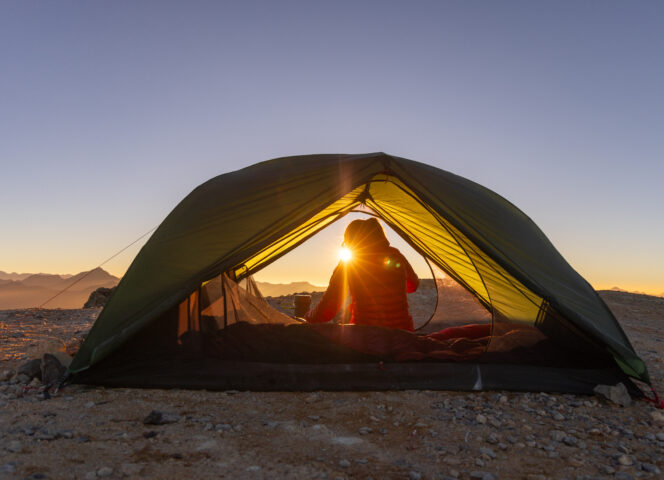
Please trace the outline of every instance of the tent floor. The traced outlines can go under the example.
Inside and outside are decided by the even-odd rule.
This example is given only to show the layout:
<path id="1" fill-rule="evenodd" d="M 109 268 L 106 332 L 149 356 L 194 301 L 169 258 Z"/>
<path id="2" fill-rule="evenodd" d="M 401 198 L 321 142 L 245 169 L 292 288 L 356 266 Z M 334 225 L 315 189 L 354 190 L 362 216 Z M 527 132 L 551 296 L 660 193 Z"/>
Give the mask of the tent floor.
<path id="1" fill-rule="evenodd" d="M 469 391 L 482 390 L 536 391 L 592 394 L 595 386 L 599 384 L 614 385 L 622 381 L 633 394 L 639 391 L 619 368 L 577 369 L 508 364 L 450 363 L 421 363 L 292 364 L 225 361 L 196 359 L 165 362 L 159 361 L 142 363 L 140 367 L 135 364 L 115 365 L 111 368 L 96 368 L 92 371 L 83 371 L 73 377 L 73 383 L 92 384 L 116 387 L 206 389 L 213 390 L 294 391 L 327 390 L 331 391 L 402 390 L 412 389 Z"/>

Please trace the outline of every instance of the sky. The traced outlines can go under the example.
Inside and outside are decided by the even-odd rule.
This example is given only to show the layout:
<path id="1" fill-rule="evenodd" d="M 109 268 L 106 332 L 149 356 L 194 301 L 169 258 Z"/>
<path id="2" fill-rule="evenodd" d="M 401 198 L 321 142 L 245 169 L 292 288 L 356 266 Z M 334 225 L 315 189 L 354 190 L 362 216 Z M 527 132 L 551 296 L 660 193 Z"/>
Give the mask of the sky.
<path id="1" fill-rule="evenodd" d="M 515 204 L 537 223 L 570 264 L 596 288 L 614 287 L 664 295 L 664 156 L 664 3 L 653 1 L 264 1 L 123 1 L 91 2 L 3 0 L 0 9 L 0 271 L 74 273 L 93 268 L 159 224 L 185 195 L 209 178 L 271 158 L 295 154 L 385 152 L 437 166 L 487 186 Z M 302 257 L 285 258 L 259 277 L 326 282 L 330 267 L 310 261 L 310 272 L 294 269 Z M 113 274 L 122 276 L 145 239 L 103 266 Z M 313 253 L 334 239 L 334 233 L 324 232 L 307 247 Z"/>

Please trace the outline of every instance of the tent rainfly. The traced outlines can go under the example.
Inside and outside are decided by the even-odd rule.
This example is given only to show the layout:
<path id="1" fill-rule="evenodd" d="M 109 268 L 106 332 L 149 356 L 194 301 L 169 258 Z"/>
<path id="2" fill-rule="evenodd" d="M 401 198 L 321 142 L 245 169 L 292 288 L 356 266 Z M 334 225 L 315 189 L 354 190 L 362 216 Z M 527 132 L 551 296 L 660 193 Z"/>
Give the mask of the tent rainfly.
<path id="1" fill-rule="evenodd" d="M 326 154 L 278 158 L 215 177 L 196 188 L 169 214 L 135 258 L 69 367 L 68 374 L 76 382 L 129 386 L 272 390 L 353 389 L 503 389 L 591 393 L 595 385 L 625 383 L 634 394 L 638 392 L 629 377 L 650 384 L 647 370 L 610 310 L 589 284 L 563 258 L 533 221 L 504 198 L 477 183 L 428 165 L 382 153 L 354 155 Z M 249 281 L 246 288 L 237 285 L 348 213 L 365 211 L 382 219 L 432 265 L 456 281 L 484 307 L 491 318 L 491 334 L 472 355 L 413 333 L 361 326 L 292 324 L 292 319 L 271 309 Z M 384 349 L 366 351 L 357 348 L 357 338 L 380 338 Z M 413 344 L 417 354 L 395 354 L 392 345 Z"/>

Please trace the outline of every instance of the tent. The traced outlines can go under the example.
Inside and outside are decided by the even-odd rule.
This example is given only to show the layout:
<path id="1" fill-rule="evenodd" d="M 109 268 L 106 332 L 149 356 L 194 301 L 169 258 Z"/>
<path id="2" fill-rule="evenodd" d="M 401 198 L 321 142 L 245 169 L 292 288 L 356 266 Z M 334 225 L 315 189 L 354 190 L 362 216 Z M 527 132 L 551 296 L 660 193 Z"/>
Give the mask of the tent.
<path id="1" fill-rule="evenodd" d="M 75 381 L 110 385 L 272 390 L 429 388 L 434 389 L 499 389 L 589 392 L 598 384 L 630 383 L 630 377 L 650 384 L 647 370 L 610 310 L 587 282 L 563 258 L 533 221 L 504 198 L 477 183 L 428 165 L 383 153 L 359 154 L 326 154 L 277 158 L 213 178 L 195 189 L 170 213 L 139 252 L 100 315 L 68 370 Z M 289 325 L 291 319 L 270 310 L 250 282 L 246 288 L 237 285 L 351 211 L 365 211 L 379 217 L 437 269 L 456 281 L 490 313 L 492 333 L 478 355 L 451 355 L 444 346 L 427 344 L 424 353 L 403 355 L 403 348 L 418 349 L 422 338 L 393 338 L 389 332 L 332 325 L 325 326 Z M 400 357 L 381 350 L 362 353 L 353 344 L 358 335 L 381 339 L 382 345 L 400 345 Z"/>

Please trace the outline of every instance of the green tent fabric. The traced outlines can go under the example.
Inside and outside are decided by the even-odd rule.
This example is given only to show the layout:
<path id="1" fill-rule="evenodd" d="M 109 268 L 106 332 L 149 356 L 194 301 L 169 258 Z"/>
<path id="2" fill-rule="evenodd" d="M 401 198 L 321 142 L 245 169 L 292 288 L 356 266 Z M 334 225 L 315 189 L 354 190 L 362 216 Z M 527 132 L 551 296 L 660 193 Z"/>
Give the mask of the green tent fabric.
<path id="1" fill-rule="evenodd" d="M 215 177 L 196 188 L 168 215 L 136 257 L 94 325 L 69 369 L 70 374 L 89 370 L 210 279 L 225 271 L 240 279 L 259 270 L 360 205 L 371 209 L 417 250 L 474 294 L 480 302 L 500 318 L 541 328 L 550 336 L 578 335 L 608 351 L 625 374 L 650 384 L 647 370 L 612 313 L 589 284 L 565 260 L 536 225 L 524 213 L 502 197 L 477 183 L 425 164 L 383 153 L 354 155 L 326 154 L 278 158 Z"/>

